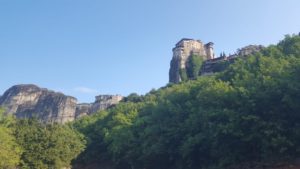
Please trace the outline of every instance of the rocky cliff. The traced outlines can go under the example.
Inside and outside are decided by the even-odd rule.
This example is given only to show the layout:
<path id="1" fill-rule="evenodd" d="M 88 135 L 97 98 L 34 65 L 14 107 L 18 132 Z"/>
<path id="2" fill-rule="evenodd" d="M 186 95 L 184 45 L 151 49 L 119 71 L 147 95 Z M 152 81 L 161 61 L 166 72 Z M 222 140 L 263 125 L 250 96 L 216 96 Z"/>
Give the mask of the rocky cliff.
<path id="1" fill-rule="evenodd" d="M 89 115 L 99 111 L 107 109 L 119 103 L 123 98 L 122 96 L 118 95 L 100 95 L 95 97 L 96 99 L 94 103 L 86 103 L 78 104 L 76 107 L 76 117 L 80 117 L 85 115 Z"/>
<path id="2" fill-rule="evenodd" d="M 186 68 L 189 59 L 192 55 L 196 55 L 202 57 L 203 60 L 214 59 L 215 55 L 214 56 L 213 43 L 211 42 L 205 44 L 198 40 L 184 38 L 178 42 L 173 49 L 173 56 L 170 64 L 169 77 L 169 82 L 176 83 L 177 83 L 183 80 L 182 79 L 180 75 L 180 71 Z"/>
<path id="3" fill-rule="evenodd" d="M 172 59 L 170 63 L 169 78 L 169 82 L 174 83 L 178 83 L 182 81 L 182 76 L 181 72 L 186 70 L 188 67 L 189 60 L 191 56 L 196 55 L 202 58 L 203 62 L 202 67 L 198 73 L 200 77 L 200 75 L 209 75 L 222 70 L 227 65 L 232 63 L 236 58 L 250 55 L 263 49 L 264 47 L 260 45 L 250 45 L 237 50 L 235 54 L 227 56 L 223 53 L 221 57 L 216 58 L 214 53 L 213 46 L 214 44 L 211 42 L 204 44 L 199 40 L 190 39 L 184 38 L 177 43 L 173 49 L 173 55 Z"/>
<path id="4" fill-rule="evenodd" d="M 44 122 L 52 123 L 55 122 L 59 123 L 63 123 L 74 120 L 75 116 L 74 115 L 77 102 L 77 99 L 73 97 L 64 95 L 64 94 L 51 91 L 46 89 L 40 88 L 35 85 L 16 85 L 7 90 L 0 99 L 0 105 L 6 109 L 6 114 L 14 114 L 18 118 L 30 118 L 34 117 Z"/>
<path id="5" fill-rule="evenodd" d="M 96 102 L 89 104 L 77 104 L 77 99 L 73 97 L 65 95 L 61 93 L 52 91 L 44 88 L 41 88 L 35 85 L 17 85 L 8 89 L 0 98 L 0 106 L 5 108 L 7 114 L 12 114 L 19 118 L 30 118 L 34 117 L 45 123 L 65 123 L 73 120 L 84 115 L 93 114 L 91 113 L 106 109 L 111 106 L 117 104 L 122 98 L 122 96 L 105 95 L 104 97 L 100 95 L 96 97 Z"/>

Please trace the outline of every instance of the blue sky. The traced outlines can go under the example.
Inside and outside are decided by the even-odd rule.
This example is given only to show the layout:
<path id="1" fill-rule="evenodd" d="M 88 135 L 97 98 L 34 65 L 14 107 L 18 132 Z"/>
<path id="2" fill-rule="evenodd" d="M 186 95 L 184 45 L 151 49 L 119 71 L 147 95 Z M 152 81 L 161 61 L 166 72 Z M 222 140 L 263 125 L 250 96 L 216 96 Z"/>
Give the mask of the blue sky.
<path id="1" fill-rule="evenodd" d="M 216 53 L 222 52 L 233 53 L 238 48 L 250 44 L 260 44 L 264 45 L 275 44 L 287 34 L 298 33 L 300 29 L 300 0 L 294 0 L 168 0 L 0 0 L 0 82 L 0 94 L 14 84 L 34 84 L 77 97 L 80 102 L 94 102 L 94 96 L 100 94 L 118 94 L 127 95 L 133 92 L 143 94 L 154 88 L 158 88 L 168 83 L 169 62 L 172 56 L 172 49 L 177 41 L 184 37 L 200 39 L 204 42 L 214 41 Z"/>

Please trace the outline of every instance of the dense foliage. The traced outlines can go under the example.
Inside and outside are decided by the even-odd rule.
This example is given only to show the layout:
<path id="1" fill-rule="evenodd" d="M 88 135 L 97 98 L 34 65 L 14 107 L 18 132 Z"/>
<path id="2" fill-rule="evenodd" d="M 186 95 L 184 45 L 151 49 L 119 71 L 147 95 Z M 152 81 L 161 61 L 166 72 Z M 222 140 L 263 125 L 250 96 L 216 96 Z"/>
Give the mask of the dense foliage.
<path id="1" fill-rule="evenodd" d="M 24 150 L 24 151 L 21 157 L 22 160 L 20 166 L 21 168 L 30 169 L 43 169 L 47 168 L 52 169 L 60 169 L 64 167 L 69 167 L 71 160 L 75 158 L 84 148 L 84 140 L 82 136 L 74 130 L 67 125 L 61 125 L 55 124 L 47 125 L 39 123 L 36 119 L 25 119 L 23 120 L 18 120 L 18 124 L 15 128 L 15 135 L 19 144 Z"/>
<path id="2" fill-rule="evenodd" d="M 3 116 L 3 112 L 4 112 L 1 108 L 0 111 L 0 168 L 4 168 L 4 169 L 8 168 L 12 168 L 19 164 L 20 160 L 21 151 L 21 147 L 16 143 L 16 140 L 14 136 L 13 135 L 13 131 L 11 127 L 12 124 L 13 126 L 14 121 L 12 117 L 7 117 Z"/>
<path id="3" fill-rule="evenodd" d="M 228 60 L 222 60 L 224 61 L 220 61 L 216 63 L 212 66 L 212 72 L 221 72 L 226 70 L 230 65 L 230 61 Z"/>
<path id="4" fill-rule="evenodd" d="M 242 59 L 238 59 L 223 72 L 213 76 L 205 77 L 175 85 L 170 85 L 142 96 L 132 95 L 119 105 L 107 111 L 103 111 L 93 116 L 86 117 L 74 123 L 74 127 L 86 136 L 88 140 L 87 148 L 78 159 L 78 163 L 89 163 L 93 161 L 103 162 L 110 161 L 114 163 L 116 168 L 175 169 L 224 168 L 245 163 L 269 163 L 289 160 L 300 156 L 300 40 L 300 36 L 288 36 L 276 46 L 271 46 L 260 52 Z"/>
<path id="5" fill-rule="evenodd" d="M 203 60 L 201 56 L 195 55 L 191 55 L 189 58 L 187 68 L 187 74 L 190 80 L 191 79 L 196 79 L 199 75 L 203 62 Z"/>
<path id="6" fill-rule="evenodd" d="M 42 124 L 34 119 L 30 119 L 18 120 L 10 116 L 4 116 L 0 112 L 0 169 L 7 169 L 19 167 L 23 169 L 59 169 L 70 166 L 71 161 L 84 149 L 85 142 L 82 135 L 67 125 L 60 125 L 56 124 L 48 125 Z"/>
<path id="7" fill-rule="evenodd" d="M 182 81 L 186 81 L 190 79 L 195 79 L 200 76 L 201 69 L 203 62 L 203 57 L 196 55 L 191 55 L 188 60 L 185 68 L 179 70 L 179 74 Z"/>
<path id="8" fill-rule="evenodd" d="M 181 68 L 179 71 L 180 79 L 183 81 L 187 81 L 188 80 L 188 76 L 187 71 L 185 68 Z"/>

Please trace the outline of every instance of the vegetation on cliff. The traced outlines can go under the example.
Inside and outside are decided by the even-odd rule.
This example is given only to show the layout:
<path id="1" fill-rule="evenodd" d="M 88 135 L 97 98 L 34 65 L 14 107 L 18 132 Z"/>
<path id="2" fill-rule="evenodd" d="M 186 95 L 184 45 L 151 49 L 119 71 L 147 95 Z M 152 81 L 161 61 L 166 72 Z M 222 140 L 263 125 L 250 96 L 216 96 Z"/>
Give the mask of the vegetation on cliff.
<path id="1" fill-rule="evenodd" d="M 88 141 L 87 148 L 80 156 L 77 162 L 84 163 L 109 161 L 115 164 L 115 168 L 152 168 L 161 169 L 188 168 L 192 169 L 207 168 L 224 168 L 250 162 L 263 164 L 291 160 L 300 156 L 300 113 L 300 36 L 288 36 L 277 45 L 271 46 L 260 52 L 242 59 L 238 59 L 223 72 L 209 77 L 201 77 L 196 80 L 184 82 L 176 85 L 171 84 L 158 90 L 153 91 L 138 99 L 136 95 L 126 101 L 107 111 L 103 111 L 96 115 L 86 117 L 75 122 L 73 126 L 86 136 Z"/>
<path id="2" fill-rule="evenodd" d="M 180 77 L 182 81 L 186 81 L 190 79 L 195 79 L 200 76 L 200 72 L 203 62 L 203 57 L 196 55 L 191 55 L 188 60 L 186 67 L 187 68 L 181 69 L 179 71 Z"/>
<path id="3" fill-rule="evenodd" d="M 75 164 L 87 165 L 91 163 L 106 164 L 113 164 L 113 168 L 128 169 L 198 169 L 229 168 L 247 163 L 264 164 L 271 164 L 275 162 L 292 160 L 300 156 L 300 36 L 288 36 L 277 45 L 272 45 L 258 53 L 237 60 L 222 72 L 212 76 L 200 77 L 194 80 L 183 82 L 179 84 L 170 84 L 157 90 L 153 90 L 144 96 L 131 94 L 116 106 L 106 111 L 102 111 L 91 116 L 86 116 L 70 124 L 64 125 L 42 125 L 34 120 L 18 120 L 11 118 L 10 125 L 5 125 L 1 117 L 0 126 L 0 134 L 5 133 L 4 137 L 0 137 L 0 151 L 5 150 L 15 152 L 11 162 L 1 163 L 7 156 L 1 153 L 0 158 L 0 165 L 7 168 L 18 165 L 24 168 L 58 168 L 68 165 L 73 158 L 77 157 Z"/>
<path id="4" fill-rule="evenodd" d="M 203 57 L 196 55 L 191 55 L 188 61 L 187 70 L 187 74 L 190 79 L 195 79 L 200 75 L 200 71 L 203 63 Z"/>

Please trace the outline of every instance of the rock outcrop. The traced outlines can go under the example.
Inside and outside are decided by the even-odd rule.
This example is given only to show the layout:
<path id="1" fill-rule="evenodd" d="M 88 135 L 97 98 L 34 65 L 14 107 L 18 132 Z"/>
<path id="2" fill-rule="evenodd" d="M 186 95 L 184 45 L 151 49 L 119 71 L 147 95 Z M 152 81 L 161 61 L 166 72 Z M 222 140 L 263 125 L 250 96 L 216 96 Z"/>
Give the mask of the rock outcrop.
<path id="1" fill-rule="evenodd" d="M 176 83 L 182 81 L 180 74 L 180 71 L 186 68 L 187 67 L 187 63 L 189 59 L 192 55 L 196 55 L 202 57 L 203 60 L 214 59 L 215 55 L 214 54 L 213 45 L 215 45 L 211 42 L 210 42 L 206 44 L 203 43 L 199 40 L 189 39 L 185 38 L 181 40 L 180 40 L 173 49 L 173 56 L 170 64 L 169 77 L 169 82 Z"/>
<path id="2" fill-rule="evenodd" d="M 89 115 L 91 111 L 92 104 L 88 103 L 80 103 L 82 104 L 77 104 L 76 107 L 75 117 L 78 118 L 84 116 Z"/>
<path id="3" fill-rule="evenodd" d="M 77 104 L 77 99 L 71 96 L 67 96 L 61 93 L 53 91 L 30 84 L 31 85 L 17 85 L 10 88 L 0 97 L 0 106 L 5 108 L 6 112 L 4 113 L 14 115 L 18 118 L 36 118 L 41 121 L 45 123 L 64 123 L 72 121 L 82 116 L 91 114 L 100 110 L 104 110 L 112 106 L 117 104 L 121 101 L 123 97 L 119 95 L 104 95 L 96 96 L 96 101 L 93 103 Z"/>
<path id="4" fill-rule="evenodd" d="M 246 46 L 242 48 L 237 50 L 237 55 L 240 56 L 245 56 L 253 54 L 260 51 L 265 48 L 264 46 L 260 45 L 250 45 Z"/>
<path id="5" fill-rule="evenodd" d="M 95 97 L 96 98 L 95 102 L 90 104 L 88 103 L 78 104 L 76 108 L 76 117 L 80 117 L 85 115 L 89 115 L 97 112 L 103 110 L 105 110 L 119 103 L 123 98 L 121 95 L 100 95 Z"/>
<path id="6" fill-rule="evenodd" d="M 118 95 L 98 95 L 100 96 L 95 96 L 96 100 L 92 105 L 91 113 L 92 113 L 96 112 L 100 110 L 104 110 L 110 107 L 119 103 L 123 98 L 122 96 Z"/>
<path id="7" fill-rule="evenodd" d="M 222 71 L 229 64 L 233 63 L 236 58 L 240 57 L 244 57 L 253 54 L 262 50 L 265 47 L 261 45 L 250 45 L 237 50 L 235 54 L 227 56 L 224 54 L 220 57 L 215 58 L 213 47 L 214 43 L 210 42 L 204 45 L 200 40 L 188 39 L 184 38 L 178 42 L 173 50 L 173 56 L 170 64 L 169 77 L 169 82 L 174 83 L 178 83 L 182 81 L 181 72 L 188 68 L 188 63 L 189 59 L 192 55 L 196 55 L 202 58 L 203 62 L 201 70 L 199 71 L 199 75 L 203 76 L 204 75 L 210 75 L 216 72 Z"/>
<path id="8" fill-rule="evenodd" d="M 51 91 L 43 88 L 39 88 L 38 86 L 34 85 L 16 85 L 7 90 L 0 99 L 0 105 L 4 107 L 7 114 L 14 114 L 18 118 L 30 118 L 34 117 L 38 119 L 43 122 L 50 123 L 64 123 L 75 119 L 75 110 L 77 102 L 77 99 L 73 97 L 65 95 L 61 93 Z"/>
<path id="9" fill-rule="evenodd" d="M 210 75 L 216 73 L 214 72 L 219 72 L 224 70 L 230 64 L 234 63 L 234 61 L 238 58 L 242 57 L 246 57 L 250 55 L 260 51 L 264 49 L 265 47 L 261 45 L 248 45 L 248 46 L 238 49 L 236 53 L 232 55 L 227 56 L 224 54 L 220 57 L 208 60 L 205 61 L 202 66 L 201 72 L 201 76 L 206 75 Z"/>

